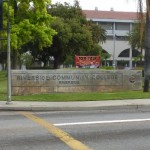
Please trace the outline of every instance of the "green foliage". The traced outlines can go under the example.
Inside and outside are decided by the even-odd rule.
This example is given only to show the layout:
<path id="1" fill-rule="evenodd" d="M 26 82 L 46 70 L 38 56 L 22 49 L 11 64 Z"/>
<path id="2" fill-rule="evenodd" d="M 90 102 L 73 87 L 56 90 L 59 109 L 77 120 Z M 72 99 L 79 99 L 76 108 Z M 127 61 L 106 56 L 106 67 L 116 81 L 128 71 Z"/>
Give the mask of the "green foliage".
<path id="1" fill-rule="evenodd" d="M 22 45 L 28 43 L 30 39 L 31 40 L 35 39 L 34 38 L 32 35 L 33 29 L 34 29 L 34 25 L 30 23 L 29 19 L 24 19 L 23 21 L 18 23 L 19 24 L 14 24 L 12 29 L 11 32 L 12 33 L 11 36 L 11 48 L 16 49 L 20 49 Z"/>
<path id="2" fill-rule="evenodd" d="M 89 27 L 92 33 L 92 37 L 94 42 L 96 43 L 100 43 L 98 42 L 103 43 L 106 41 L 106 30 L 103 29 L 100 25 L 96 24 L 91 21 L 87 22 L 89 23 Z"/>
<path id="3" fill-rule="evenodd" d="M 108 53 L 102 53 L 101 51 L 101 60 L 106 60 L 110 58 L 112 56 Z"/>
<path id="4" fill-rule="evenodd" d="M 98 44 L 94 43 L 91 48 L 90 51 L 86 52 L 85 56 L 86 55 L 89 55 L 93 56 L 100 55 L 101 57 L 101 53 L 102 47 Z"/>
<path id="5" fill-rule="evenodd" d="M 65 22 L 63 18 L 58 18 L 57 16 L 57 20 L 56 18 L 55 22 L 52 23 L 52 28 L 56 30 L 57 31 L 57 35 L 55 35 L 55 39 L 57 36 L 57 41 L 58 39 L 61 43 L 60 44 L 64 45 L 68 43 L 72 35 L 71 29 L 68 23 Z"/>
<path id="6" fill-rule="evenodd" d="M 133 28 L 132 32 L 129 34 L 128 38 L 129 42 L 134 50 L 136 48 L 140 49 L 138 48 L 143 49 L 144 47 L 145 38 L 144 40 L 145 34 L 145 29 L 144 31 L 142 34 L 143 34 L 142 39 L 141 41 L 141 36 L 140 29 L 141 23 L 139 22 L 140 23 L 136 23 Z M 145 24 L 144 27 L 145 28 Z"/>
<path id="7" fill-rule="evenodd" d="M 62 4 L 58 3 L 54 5 L 51 5 L 51 1 L 47 0 L 35 0 L 31 1 L 27 0 L 9 0 L 10 7 L 9 8 L 10 12 L 11 30 L 11 51 L 17 56 L 12 58 L 16 60 L 19 55 L 23 53 L 28 51 L 32 54 L 34 58 L 44 62 L 45 65 L 51 56 L 55 57 L 54 63 L 54 67 L 57 68 L 59 64 L 62 64 L 66 59 L 67 55 L 74 57 L 75 54 L 80 55 L 99 55 L 101 47 L 97 44 L 100 42 L 104 42 L 106 39 L 106 34 L 104 30 L 99 26 L 88 21 L 82 11 L 77 0 L 75 0 L 73 7 L 67 3 Z M 4 26 L 7 27 L 7 14 L 8 6 L 6 2 L 4 8 Z M 7 35 L 5 30 L 0 33 L 4 37 L 8 36 Z M 8 43 L 4 41 L 2 45 L 6 49 L 7 44 Z"/>
<path id="8" fill-rule="evenodd" d="M 27 43 L 32 41 L 34 44 L 36 40 L 37 41 L 36 44 L 38 43 L 38 48 L 41 49 L 46 46 L 50 46 L 52 43 L 52 38 L 56 33 L 50 26 L 53 21 L 54 21 L 54 17 L 47 13 L 47 5 L 51 3 L 47 0 L 33 0 L 32 6 L 30 2 L 31 1 L 26 0 L 22 1 L 23 0 L 11 0 L 10 3 L 10 7 L 11 25 L 11 48 L 19 50 L 21 47 L 23 45 Z M 5 14 L 6 16 L 8 15 L 6 14 Z"/>
<path id="9" fill-rule="evenodd" d="M 57 16 L 57 20 L 52 24 L 52 27 L 56 30 L 58 34 L 54 36 L 52 45 L 49 49 L 48 54 L 54 56 L 55 60 L 54 61 L 54 67 L 57 68 L 58 64 L 64 63 L 66 59 L 67 55 L 74 57 L 76 55 L 99 55 L 101 47 L 97 45 L 100 42 L 105 41 L 106 37 L 105 31 L 94 23 L 87 21 L 86 16 L 82 13 L 82 9 L 80 8 L 78 0 L 77 2 L 76 0 L 73 6 L 72 6 L 67 3 L 62 4 L 60 3 L 54 4 L 56 5 L 51 5 L 51 9 L 50 7 L 49 12 L 52 16 Z"/>
<path id="10" fill-rule="evenodd" d="M 74 6 L 70 6 L 68 3 L 62 4 L 58 3 L 56 4 L 51 6 L 50 10 L 49 8 L 49 13 L 52 15 L 57 17 L 57 19 L 52 25 L 52 27 L 56 30 L 58 34 L 54 36 L 53 40 L 53 44 L 49 49 L 49 55 L 50 55 L 54 56 L 55 60 L 54 61 L 54 68 L 57 68 L 59 64 L 63 63 L 66 59 L 67 55 L 71 55 L 72 57 L 76 54 L 82 54 L 89 50 L 93 42 L 92 39 L 92 35 L 90 31 L 88 29 L 85 24 L 86 20 L 85 16 L 83 16 L 82 11 L 78 5 L 78 3 L 77 2 Z"/>
<path id="11" fill-rule="evenodd" d="M 111 70 L 115 69 L 114 68 L 113 66 L 101 66 L 100 69 Z"/>
<path id="12" fill-rule="evenodd" d="M 48 13 L 47 12 L 47 6 L 51 4 L 51 1 L 47 0 L 35 0 L 31 1 L 27 0 L 10 0 L 9 3 L 10 7 L 9 8 L 10 15 L 11 33 L 11 51 L 17 51 L 16 55 L 18 56 L 22 53 L 22 49 L 26 44 L 26 50 L 23 51 L 33 51 L 28 46 L 32 44 L 32 48 L 36 49 L 36 51 L 42 51 L 44 47 L 51 46 L 53 37 L 56 33 L 56 31 L 55 30 L 51 28 L 51 24 L 55 21 L 55 17 L 53 17 Z M 8 3 L 4 3 L 4 25 L 6 28 L 7 24 Z M 1 33 L 2 37 L 6 37 L 6 31 L 2 31 Z M 7 44 L 8 43 L 4 41 L 2 46 L 6 47 Z"/>
<path id="13" fill-rule="evenodd" d="M 133 57 L 133 61 L 138 62 L 140 59 L 140 57 Z"/>
<path id="14" fill-rule="evenodd" d="M 74 58 L 73 57 L 68 55 L 67 57 L 66 55 L 66 58 L 64 62 L 65 65 L 69 65 L 72 64 L 73 66 L 74 62 Z"/>
<path id="15" fill-rule="evenodd" d="M 107 62 L 106 61 L 112 56 L 110 54 L 105 52 L 105 54 L 101 49 L 100 53 L 101 61 L 101 65 L 103 61 L 104 61 L 104 68 L 105 68 L 107 64 L 106 65 Z M 103 66 L 101 66 L 101 67 L 102 67 Z M 108 66 L 108 68 L 109 68 L 109 67 Z M 110 69 L 111 69 L 111 68 L 110 67 Z"/>
<path id="16" fill-rule="evenodd" d="M 72 54 L 75 55 L 75 54 L 80 55 L 87 55 L 88 52 L 91 51 L 92 47 L 94 43 L 93 44 L 92 34 L 90 30 L 88 29 L 86 25 L 83 25 L 76 20 L 73 20 L 69 22 L 69 23 L 71 27 L 72 32 L 72 36 L 68 45 L 68 48 L 74 51 L 73 52 Z"/>

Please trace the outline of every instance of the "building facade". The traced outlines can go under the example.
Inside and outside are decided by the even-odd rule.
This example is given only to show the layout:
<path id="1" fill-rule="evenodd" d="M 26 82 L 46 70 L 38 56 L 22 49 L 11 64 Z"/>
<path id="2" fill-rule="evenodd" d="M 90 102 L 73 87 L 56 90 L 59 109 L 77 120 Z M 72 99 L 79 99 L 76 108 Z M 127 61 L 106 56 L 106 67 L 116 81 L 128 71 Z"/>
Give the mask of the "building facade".
<path id="1" fill-rule="evenodd" d="M 86 16 L 88 20 L 91 20 L 96 23 L 100 25 L 105 29 L 107 34 L 107 38 L 106 42 L 102 44 L 103 51 L 110 54 L 111 55 L 109 63 L 113 66 L 115 67 L 119 67 L 120 64 L 123 65 L 133 68 L 135 64 L 133 62 L 133 57 L 137 57 L 139 55 L 139 51 L 135 49 L 133 50 L 132 50 L 128 40 L 127 41 L 127 37 L 132 30 L 133 29 L 133 25 L 137 22 L 137 13 L 135 12 L 121 12 L 115 11 L 112 9 L 109 11 L 100 11 L 96 9 L 94 10 L 85 10 L 83 11 Z"/>

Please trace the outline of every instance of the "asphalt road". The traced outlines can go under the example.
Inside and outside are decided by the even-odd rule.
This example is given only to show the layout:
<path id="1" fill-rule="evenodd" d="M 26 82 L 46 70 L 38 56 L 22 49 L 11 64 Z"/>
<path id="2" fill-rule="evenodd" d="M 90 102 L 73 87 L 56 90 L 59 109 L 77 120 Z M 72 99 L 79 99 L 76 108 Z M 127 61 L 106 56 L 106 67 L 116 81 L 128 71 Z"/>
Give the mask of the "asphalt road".
<path id="1" fill-rule="evenodd" d="M 65 111 L 53 112 L 26 112 L 12 111 L 8 112 L 4 111 L 0 111 L 0 150 L 72 150 L 70 149 L 79 150 L 87 150 L 91 149 L 96 150 L 148 150 L 150 147 L 150 112 L 142 111 L 77 111 Z"/>

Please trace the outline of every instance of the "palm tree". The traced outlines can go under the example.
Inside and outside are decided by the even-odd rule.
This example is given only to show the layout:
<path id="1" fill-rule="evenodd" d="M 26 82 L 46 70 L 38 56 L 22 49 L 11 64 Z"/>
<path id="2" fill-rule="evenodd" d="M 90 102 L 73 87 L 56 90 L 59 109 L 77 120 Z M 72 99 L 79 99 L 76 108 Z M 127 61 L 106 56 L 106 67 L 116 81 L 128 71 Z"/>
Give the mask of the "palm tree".
<path id="1" fill-rule="evenodd" d="M 144 27 L 143 25 L 144 29 L 144 30 L 142 34 L 143 34 L 143 38 L 141 40 L 141 35 L 139 31 L 140 31 L 141 26 L 141 22 L 136 23 L 133 28 L 132 32 L 130 32 L 127 39 L 128 39 L 130 46 L 131 44 L 132 50 L 133 50 L 137 48 L 138 49 L 140 49 L 140 55 L 138 56 L 138 60 L 140 57 L 140 64 L 142 67 L 142 58 L 144 58 L 140 56 L 143 56 L 143 51 L 145 43 L 145 20 L 144 22 Z"/>
<path id="2" fill-rule="evenodd" d="M 143 37 L 142 38 L 143 34 L 144 28 L 143 26 L 145 18 L 146 18 L 146 22 L 145 37 L 145 57 L 144 72 L 144 87 L 143 91 L 146 92 L 150 91 L 149 90 L 149 86 L 150 74 L 150 0 L 146 0 L 146 12 L 144 16 L 143 13 L 143 5 L 142 0 L 138 0 L 139 4 L 139 16 L 142 23 L 141 24 L 140 32 L 141 34 L 141 40 Z"/>

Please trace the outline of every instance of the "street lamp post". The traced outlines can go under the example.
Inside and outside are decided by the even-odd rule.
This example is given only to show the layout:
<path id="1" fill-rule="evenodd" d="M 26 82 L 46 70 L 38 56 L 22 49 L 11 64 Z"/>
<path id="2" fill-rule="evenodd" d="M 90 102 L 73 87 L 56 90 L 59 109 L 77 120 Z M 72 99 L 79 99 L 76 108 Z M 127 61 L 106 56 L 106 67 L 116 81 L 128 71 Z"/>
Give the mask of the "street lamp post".
<path id="1" fill-rule="evenodd" d="M 115 42 L 116 38 L 115 40 L 115 23 L 113 23 L 113 68 L 116 69 L 115 55 L 115 48 L 116 50 L 115 44 L 116 40 Z"/>
<path id="2" fill-rule="evenodd" d="M 11 59 L 10 55 L 11 57 L 10 52 L 10 19 L 9 4 L 9 0 L 8 1 L 8 16 L 7 20 L 8 18 L 7 22 L 8 20 L 7 25 L 7 79 L 8 77 L 7 86 L 8 91 L 7 96 L 7 100 L 6 104 L 11 104 L 12 103 L 11 98 Z"/>
<path id="3" fill-rule="evenodd" d="M 129 61 L 130 67 L 132 70 L 133 65 L 132 67 L 132 52 L 133 48 L 131 44 L 129 51 L 129 56 L 130 60 Z M 130 24 L 130 33 L 132 30 L 132 24 Z"/>

